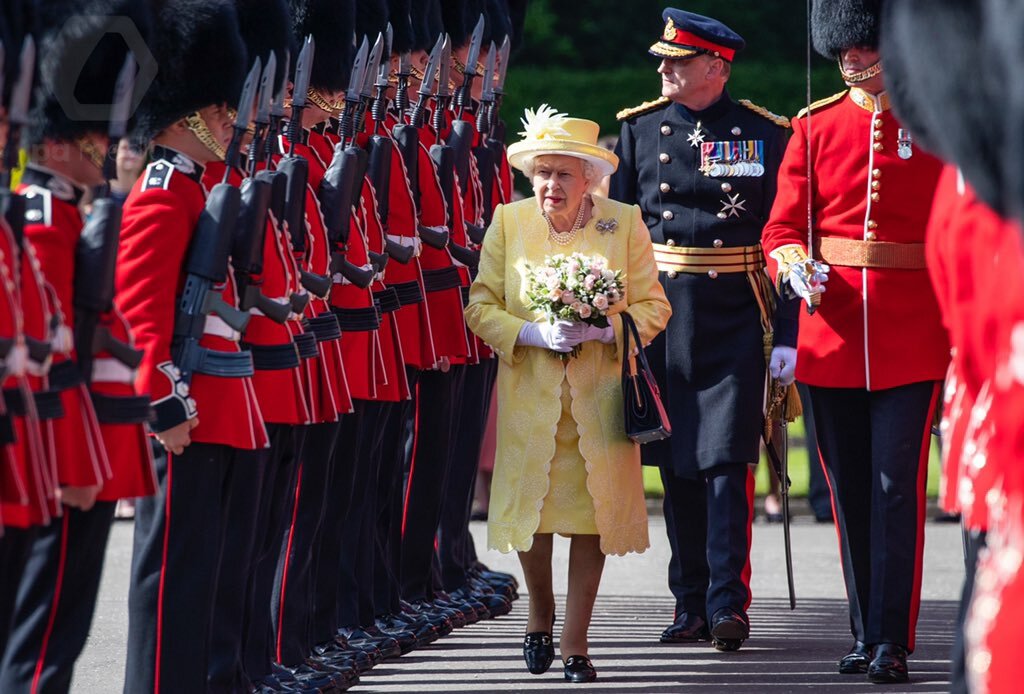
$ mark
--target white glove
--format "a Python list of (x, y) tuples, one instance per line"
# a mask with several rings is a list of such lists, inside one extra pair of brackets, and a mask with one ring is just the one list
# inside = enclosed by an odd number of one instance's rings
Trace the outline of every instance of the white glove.
[(583, 341), (583, 330), (585, 325), (581, 323), (560, 320), (553, 323), (544, 322), (538, 323), (527, 322), (523, 324), (516, 341), (517, 345), (530, 346), (544, 348), (563, 353), (568, 353)]
[(769, 366), (769, 370), (772, 377), (776, 379), (784, 386), (788, 386), (794, 382), (795, 378), (795, 371), (797, 359), (797, 350), (791, 347), (785, 346), (776, 346), (772, 349)]
[(584, 328), (582, 342), (595, 340), (605, 344), (613, 344), (615, 340), (614, 330), (612, 326), (601, 328), (584, 323)]
[(811, 307), (820, 301), (820, 295), (826, 292), (825, 284), (829, 278), (830, 267), (817, 261), (811, 260), (789, 266), (788, 281), (795, 294), (806, 302)]

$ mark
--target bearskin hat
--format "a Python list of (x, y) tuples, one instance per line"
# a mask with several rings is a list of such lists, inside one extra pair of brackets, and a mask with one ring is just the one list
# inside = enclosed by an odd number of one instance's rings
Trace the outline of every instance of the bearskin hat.
[[(886, 70), (886, 85), (897, 115), (927, 150), (960, 167), (980, 199), (999, 213), (1006, 207), (1001, 195), (1003, 186), (1000, 158), (1005, 147), (1003, 123), (991, 117), (997, 106), (987, 94), (985, 82), (978, 78), (975, 66), (968, 60), (949, 60), (948, 56), (978, 55), (982, 52), (982, 13), (979, 5), (958, 0), (902, 0), (886, 3), (882, 15), (880, 46)], [(934, 69), (941, 63), (943, 70)]]
[(386, 0), (356, 0), (356, 20), (355, 24), (356, 36), (360, 38), (364, 36), (368, 37), (371, 46), (379, 33), (383, 33), (386, 29), (389, 16), (389, 9)]
[(413, 50), (419, 50), (430, 51), (436, 43), (438, 38), (446, 29), (442, 18), (441, 7), (439, 0), (411, 0), (411, 6), (415, 39)]
[(856, 46), (877, 46), (879, 39), (878, 32), (881, 0), (814, 0), (812, 11), (812, 39), (815, 50), (826, 58), (837, 60), (844, 49)]
[(392, 50), (394, 54), (400, 54), (412, 51), (415, 40), (415, 34), (410, 12), (411, 0), (389, 0), (389, 21), (393, 30), (393, 39)]
[[(45, 0), (36, 4), (38, 26), (37, 77), (29, 136), (31, 143), (38, 143), (45, 139), (71, 140), (88, 133), (106, 133), (108, 126), (116, 80), (133, 42), (137, 50), (143, 50), (150, 28), (150, 18), (146, 4), (125, 0)], [(136, 61), (149, 61), (150, 55), (138, 55)]]
[(279, 88), (284, 76), (286, 53), (292, 51), (291, 17), (287, 3), (283, 0), (236, 0), (236, 7), (242, 39), (245, 45), (250, 66), (258, 58), (264, 67), (271, 53), (275, 54), (277, 66), (274, 82), (274, 91)]
[[(310, 80), (310, 87), (333, 92), (343, 90), (348, 86), (354, 52), (352, 44), (355, 33), (355, 0), (291, 0), (293, 36), (296, 44), (301, 47), (307, 35), (312, 35), (315, 42), (315, 51)], [(294, 69), (297, 54), (291, 60)]]
[(444, 0), (441, 4), (441, 15), (444, 29), (450, 37), (453, 49), (459, 48), (468, 44), (471, 38), (472, 33), (484, 9), (482, 0)]
[(486, 47), (493, 42), (496, 47), (500, 47), (506, 37), (511, 39), (512, 27), (507, 0), (487, 0), (485, 7), (485, 30), (482, 44)]
[(233, 3), (228, 0), (165, 0), (155, 17), (150, 47), (159, 67), (156, 78), (148, 90), (137, 112), (137, 136), (149, 139), (176, 121), (193, 112), (211, 105), (230, 102), (238, 98), (248, 69), (246, 51), (238, 30), (239, 20)]
[(508, 0), (509, 10), (509, 14), (511, 22), (512, 42), (511, 46), (513, 50), (517, 49), (522, 43), (527, 5), (527, 0)]
[[(973, 104), (962, 104), (959, 99), (953, 103), (965, 108), (971, 106), (984, 111), (989, 118), (988, 123), (993, 119), (1000, 119), (1002, 127), (999, 132), (1007, 138), (1000, 152), (1005, 185), (1004, 197), (1008, 212), (1024, 223), (1024, 125), (1024, 88), (1020, 83), (1020, 71), (1024, 63), (1024, 47), (1019, 39), (1024, 28), (1024, 6), (1013, 0), (984, 0), (980, 3), (983, 14), (983, 34), (980, 44), (986, 48), (984, 54), (994, 53), (994, 59), (985, 61), (984, 69), (975, 71), (974, 80), (981, 80), (986, 88), (987, 101)], [(983, 55), (979, 49), (974, 55)], [(968, 62), (962, 53), (960, 58)]]

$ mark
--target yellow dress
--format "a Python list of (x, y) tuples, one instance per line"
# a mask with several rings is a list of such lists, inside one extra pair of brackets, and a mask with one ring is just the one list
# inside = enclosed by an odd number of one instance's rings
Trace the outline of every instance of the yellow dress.
[[(622, 324), (617, 314), (628, 307), (646, 343), (663, 330), (672, 311), (658, 280), (649, 233), (641, 220), (639, 208), (595, 196), (592, 218), (571, 246), (554, 245), (548, 238), (548, 228), (533, 198), (497, 207), (483, 246), (479, 273), (471, 289), (465, 317), (471, 330), (492, 346), (500, 360), (497, 381), (497, 444), (488, 523), (488, 546), (503, 552), (531, 549), (535, 532), (598, 534), (604, 554), (623, 554), (649, 547), (639, 448), (624, 435), (621, 371)], [(617, 344), (584, 343), (578, 356), (564, 363), (547, 350), (514, 344), (524, 322), (544, 320), (540, 313), (526, 309), (526, 267), (543, 264), (546, 256), (574, 251), (605, 258), (609, 268), (624, 270), (626, 294), (609, 312)], [(597, 220), (615, 229), (604, 233), (597, 231)]]

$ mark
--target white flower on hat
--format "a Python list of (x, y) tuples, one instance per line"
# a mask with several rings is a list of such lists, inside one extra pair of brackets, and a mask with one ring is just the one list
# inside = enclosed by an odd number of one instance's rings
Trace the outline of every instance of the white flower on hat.
[(567, 137), (571, 134), (563, 126), (567, 118), (567, 114), (558, 112), (547, 104), (542, 104), (536, 111), (527, 108), (521, 121), (525, 130), (518, 133), (527, 139), (539, 140), (552, 139), (559, 137)]

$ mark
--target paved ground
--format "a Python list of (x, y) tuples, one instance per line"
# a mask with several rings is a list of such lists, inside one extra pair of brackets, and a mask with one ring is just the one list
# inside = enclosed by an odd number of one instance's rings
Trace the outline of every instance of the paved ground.
[[(755, 597), (750, 612), (753, 634), (741, 652), (722, 654), (704, 644), (668, 647), (658, 643), (657, 636), (671, 618), (673, 606), (665, 584), (668, 549), (662, 517), (651, 517), (652, 548), (642, 555), (608, 559), (591, 633), (592, 655), (600, 680), (589, 689), (619, 692), (690, 692), (694, 691), (763, 692), (945, 692), (957, 595), (963, 575), (959, 531), (956, 525), (929, 523), (927, 527), (923, 598), (916, 651), (911, 660), (912, 683), (906, 687), (876, 688), (863, 678), (835, 675), (835, 661), (851, 644), (833, 527), (798, 519), (793, 528), (798, 608), (788, 610), (780, 527), (761, 524), (755, 525), (752, 586)], [(356, 691), (382, 693), (448, 691), (457, 692), (580, 691), (565, 684), (558, 665), (541, 677), (527, 674), (521, 658), (521, 639), (525, 629), (525, 595), (509, 616), (460, 630), (423, 650), (383, 664), (364, 676)], [(131, 524), (118, 523), (112, 536), (98, 609), (89, 643), (76, 671), (72, 689), (76, 694), (108, 694), (121, 691), (125, 647), (127, 576), (131, 550)], [(556, 540), (556, 572), (560, 614), (564, 591), (568, 541)], [(482, 558), (493, 567), (521, 575), (515, 556), (486, 553)], [(486, 530), (482, 523), (473, 523), (478, 547), (484, 548)]]

